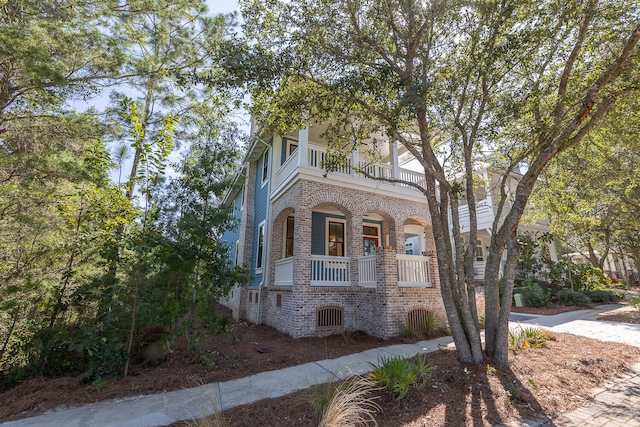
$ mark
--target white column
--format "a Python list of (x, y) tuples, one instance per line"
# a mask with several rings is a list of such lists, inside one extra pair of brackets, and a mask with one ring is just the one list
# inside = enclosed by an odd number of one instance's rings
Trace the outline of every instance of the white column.
[(352, 175), (356, 175), (356, 170), (359, 166), (359, 147), (357, 144), (352, 154), (352, 164), (351, 173)]
[(392, 178), (399, 178), (399, 172), (398, 149), (398, 141), (390, 141), (389, 144), (390, 158), (390, 162), (392, 169)]
[(299, 131), (298, 146), (298, 164), (300, 167), (304, 167), (308, 166), (308, 155), (309, 129), (309, 125)]

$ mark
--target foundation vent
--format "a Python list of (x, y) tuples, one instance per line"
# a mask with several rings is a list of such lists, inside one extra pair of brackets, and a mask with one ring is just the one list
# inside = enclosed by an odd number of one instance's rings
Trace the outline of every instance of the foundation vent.
[(324, 307), (316, 309), (316, 330), (330, 330), (343, 327), (344, 312), (343, 308), (334, 306)]
[(432, 312), (424, 308), (419, 308), (411, 310), (407, 313), (406, 320), (407, 326), (411, 329), (409, 330), (424, 332), (429, 331), (434, 328), (434, 317)]

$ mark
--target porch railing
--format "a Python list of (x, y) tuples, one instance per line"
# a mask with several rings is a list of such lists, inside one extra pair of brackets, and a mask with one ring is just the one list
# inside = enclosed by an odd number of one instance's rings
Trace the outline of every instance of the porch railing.
[(404, 255), (398, 254), (396, 255), (398, 266), (398, 287), (430, 287), (434, 286), (431, 281), (429, 265), (430, 257), (424, 256)]
[(376, 255), (369, 255), (369, 256), (358, 257), (358, 285), (362, 287), (376, 287)]
[(350, 286), (350, 260), (344, 257), (327, 256), (311, 255), (311, 286)]
[[(327, 157), (326, 151), (324, 147), (309, 146), (309, 166), (316, 168), (322, 169), (326, 168), (325, 162)], [(336, 165), (336, 172), (350, 175), (353, 171), (352, 164), (352, 160), (349, 158), (345, 158), (342, 164)]]
[[(367, 179), (385, 178), (387, 179), (396, 178), (403, 181), (415, 183), (426, 188), (426, 182), (423, 174), (418, 172), (402, 168), (398, 168), (394, 176), (393, 168), (390, 164), (374, 163), (370, 163), (365, 161), (361, 161), (354, 165), (351, 157), (346, 157), (341, 164), (337, 165), (335, 172), (344, 174), (357, 176)], [(326, 147), (310, 145), (308, 153), (309, 166), (314, 168), (325, 169), (325, 162), (327, 158)], [(400, 186), (409, 187), (405, 184), (395, 184)]]
[(285, 258), (275, 261), (274, 278), (274, 285), (279, 286), (292, 286), (293, 280), (293, 257), (288, 257), (290, 258)]

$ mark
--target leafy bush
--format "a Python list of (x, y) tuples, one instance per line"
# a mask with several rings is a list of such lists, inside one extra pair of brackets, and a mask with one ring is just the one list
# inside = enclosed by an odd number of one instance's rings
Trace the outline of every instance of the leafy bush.
[(552, 341), (556, 339), (555, 334), (548, 330), (536, 327), (524, 327), (520, 326), (516, 329), (509, 331), (509, 349), (514, 350), (545, 347), (549, 341)]
[(624, 299), (625, 292), (620, 290), (610, 289), (603, 290), (598, 290), (588, 291), (582, 292), (586, 295), (594, 302), (608, 303), (622, 301), (620, 300)]
[(426, 362), (426, 355), (418, 356), (413, 359), (405, 359), (399, 356), (393, 357), (380, 357), (377, 365), (369, 363), (373, 370), (368, 376), (380, 386), (388, 391), (395, 399), (400, 400), (406, 396), (412, 386), (420, 388), (427, 384), (430, 380), (433, 372), (437, 367)]
[(567, 289), (563, 289), (558, 292), (557, 295), (558, 300), (563, 304), (569, 306), (585, 306), (592, 302), (588, 296), (581, 292), (574, 291)]
[(534, 282), (527, 284), (526, 288), (524, 288), (522, 292), (523, 292), (525, 299), (527, 305), (531, 305), (537, 307), (545, 307), (550, 303), (551, 299), (546, 290), (542, 288), (539, 284)]

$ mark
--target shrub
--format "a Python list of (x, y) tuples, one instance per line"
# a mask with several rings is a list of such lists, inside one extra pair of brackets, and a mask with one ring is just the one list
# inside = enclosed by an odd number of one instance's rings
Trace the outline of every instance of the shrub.
[(373, 370), (368, 376), (380, 386), (385, 389), (396, 399), (400, 400), (406, 396), (412, 386), (420, 388), (427, 384), (430, 380), (433, 372), (437, 367), (426, 362), (426, 355), (421, 355), (413, 359), (405, 359), (399, 356), (393, 357), (380, 357), (377, 365), (369, 363)]
[(377, 397), (369, 395), (373, 386), (372, 381), (358, 377), (355, 378), (333, 387), (333, 392), (330, 399), (326, 403), (319, 423), (319, 427), (361, 426), (364, 427), (369, 426), (371, 421), (374, 425), (377, 425), (373, 414), (381, 408), (373, 401)]
[(565, 289), (558, 291), (557, 296), (558, 300), (563, 304), (569, 306), (585, 306), (591, 303), (591, 299), (586, 295), (580, 292)]
[(522, 292), (523, 292), (525, 299), (527, 305), (531, 305), (537, 307), (543, 307), (547, 306), (550, 302), (550, 298), (545, 289), (544, 289), (537, 283), (533, 282), (528, 284), (526, 288), (524, 288)]
[(514, 350), (545, 347), (549, 341), (555, 340), (556, 338), (554, 333), (546, 329), (535, 327), (524, 327), (520, 326), (516, 329), (509, 331), (509, 349)]
[(585, 291), (584, 294), (588, 296), (593, 302), (597, 302), (608, 303), (621, 301), (624, 297), (625, 294), (624, 291), (612, 289), (602, 290)]

